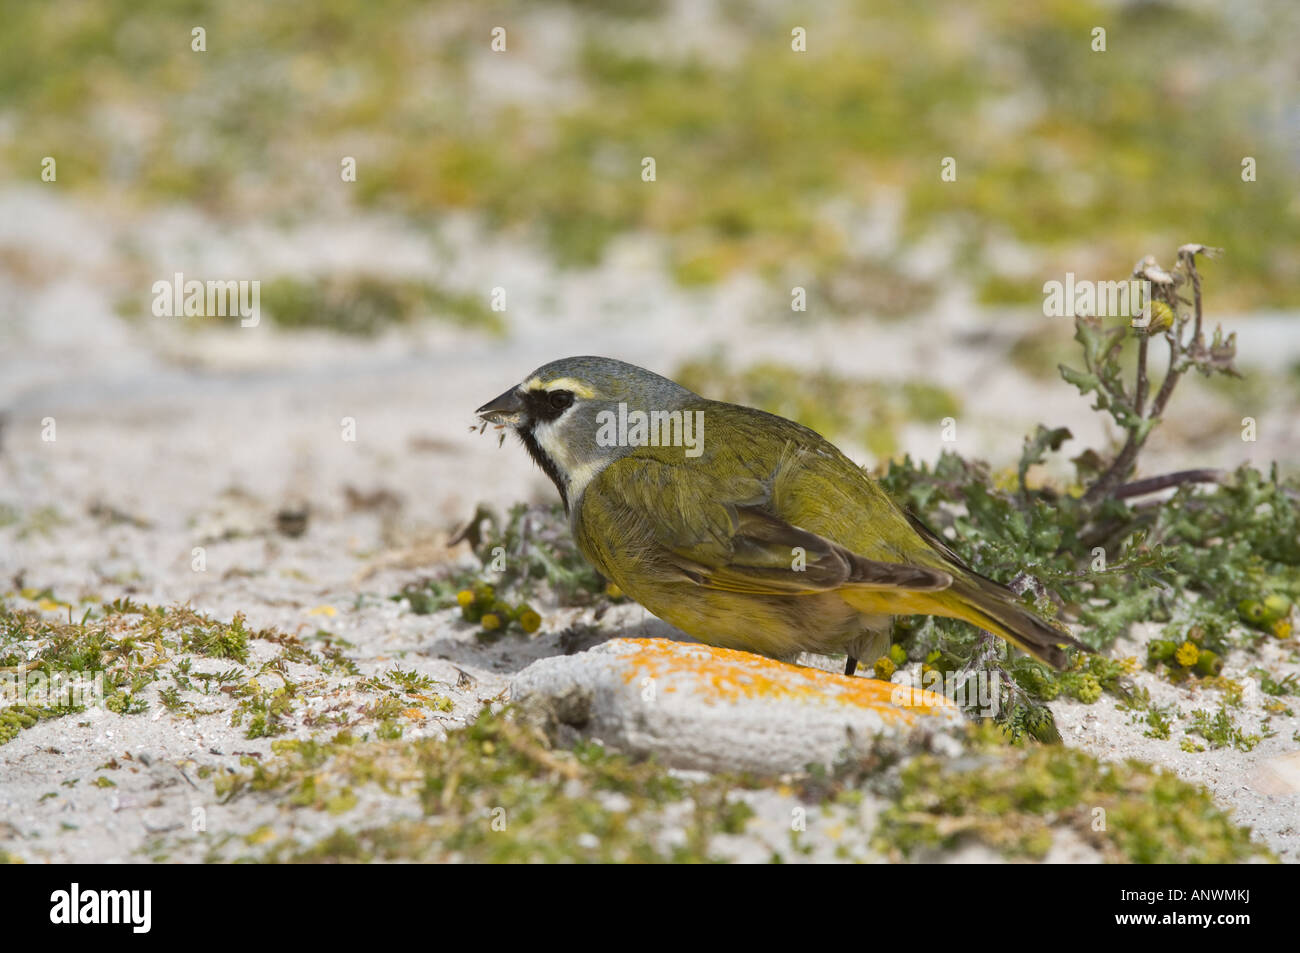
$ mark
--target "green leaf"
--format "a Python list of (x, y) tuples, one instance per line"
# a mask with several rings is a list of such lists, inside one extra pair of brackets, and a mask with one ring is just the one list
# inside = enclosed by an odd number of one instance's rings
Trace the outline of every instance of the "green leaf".
[(1063, 364), (1058, 365), (1059, 371), (1064, 380), (1076, 387), (1080, 393), (1085, 395), (1100, 388), (1101, 380), (1096, 374), (1080, 371)]

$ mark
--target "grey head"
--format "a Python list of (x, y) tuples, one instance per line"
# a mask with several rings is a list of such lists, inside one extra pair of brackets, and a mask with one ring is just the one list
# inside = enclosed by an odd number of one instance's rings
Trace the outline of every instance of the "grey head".
[(635, 448), (602, 438), (608, 435), (609, 414), (627, 413), (678, 410), (699, 397), (671, 380), (635, 365), (604, 357), (578, 356), (553, 361), (532, 372), (521, 382), (475, 411), (485, 421), (511, 427), (521, 440), (531, 456), (556, 486), (567, 510), (576, 503), (589, 482), (608, 465)]

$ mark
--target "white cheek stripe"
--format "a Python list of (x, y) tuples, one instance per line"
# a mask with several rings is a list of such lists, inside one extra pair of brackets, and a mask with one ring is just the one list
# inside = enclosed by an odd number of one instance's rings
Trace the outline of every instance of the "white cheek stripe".
[(567, 495), (571, 506), (576, 504), (576, 500), (580, 499), (586, 487), (603, 468), (604, 462), (594, 461), (576, 468), (568, 477)]
[(571, 505), (579, 498), (588, 484), (608, 461), (591, 461), (584, 463), (577, 463), (562, 442), (554, 440), (556, 429), (554, 421), (539, 422), (534, 426), (533, 435), (538, 444), (557, 465), (566, 483), (566, 493)]

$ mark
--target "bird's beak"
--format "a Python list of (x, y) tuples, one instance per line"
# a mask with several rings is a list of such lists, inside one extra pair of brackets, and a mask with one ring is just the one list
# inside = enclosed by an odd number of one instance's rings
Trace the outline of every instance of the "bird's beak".
[(474, 413), (492, 423), (506, 425), (517, 426), (523, 422), (526, 410), (526, 406), (516, 387), (511, 388), (491, 401), (478, 408)]

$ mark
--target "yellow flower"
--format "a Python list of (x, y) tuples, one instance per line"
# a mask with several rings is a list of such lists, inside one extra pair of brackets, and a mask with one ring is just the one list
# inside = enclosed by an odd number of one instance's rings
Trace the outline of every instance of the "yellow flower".
[(1172, 327), (1174, 323), (1174, 313), (1168, 304), (1162, 301), (1153, 301), (1150, 305), (1150, 312), (1151, 316), (1149, 330), (1152, 334), (1164, 331)]
[(890, 681), (896, 670), (895, 664), (889, 655), (878, 657), (873, 665), (875, 677), (880, 680), (885, 681)]
[(1175, 654), (1175, 659), (1181, 666), (1190, 668), (1196, 664), (1200, 654), (1199, 650), (1196, 645), (1189, 641), (1185, 641), (1177, 650)]
[(501, 625), (500, 617), (494, 613), (487, 613), (482, 617), (481, 622), (482, 627), (486, 630), (491, 631), (498, 629)]
[(525, 633), (531, 634), (537, 631), (540, 627), (542, 620), (540, 615), (535, 611), (531, 609), (526, 609), (519, 613), (518, 622)]
[(475, 596), (471, 590), (466, 589), (458, 592), (456, 597), (458, 603), (462, 608), (466, 608), (474, 602)]

